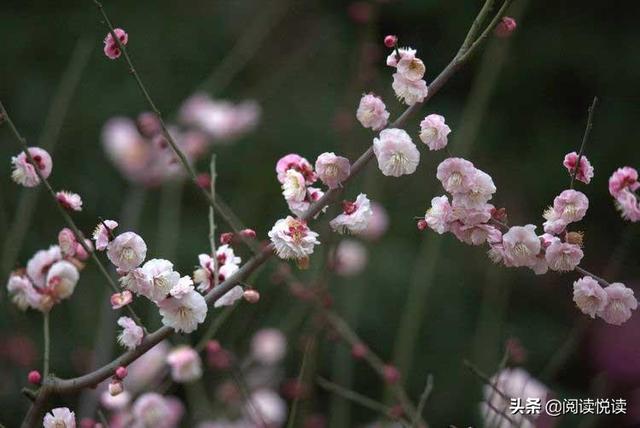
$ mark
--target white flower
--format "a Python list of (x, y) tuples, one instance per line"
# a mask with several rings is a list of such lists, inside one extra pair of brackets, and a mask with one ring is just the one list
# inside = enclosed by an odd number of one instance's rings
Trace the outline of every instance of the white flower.
[(109, 243), (107, 250), (107, 255), (110, 261), (121, 270), (126, 272), (136, 268), (143, 262), (146, 257), (147, 247), (145, 242), (140, 236), (133, 232), (126, 232), (117, 236), (114, 240)]
[(162, 259), (151, 259), (144, 264), (140, 269), (149, 281), (145, 283), (150, 285), (149, 289), (139, 288), (137, 292), (156, 302), (163, 300), (180, 281), (180, 274), (173, 270), (173, 265), (170, 261)]
[(218, 264), (220, 266), (227, 264), (232, 264), (239, 265), (241, 262), (241, 258), (235, 255), (233, 248), (226, 244), (217, 248), (216, 253)]
[(177, 332), (181, 332), (189, 333), (197, 329), (198, 324), (204, 322), (208, 310), (206, 302), (203, 296), (194, 290), (178, 299), (174, 298), (168, 298), (158, 303), (163, 325), (173, 328)]
[(167, 355), (167, 362), (171, 368), (171, 377), (175, 382), (186, 383), (194, 381), (198, 379), (202, 376), (202, 363), (199, 355), (193, 348), (183, 345), (175, 348)]
[(305, 179), (303, 175), (299, 172), (294, 169), (290, 169), (286, 171), (284, 183), (281, 185), (283, 191), (282, 193), (286, 201), (299, 202), (303, 201), (306, 196), (306, 190)]
[(251, 341), (251, 354), (254, 359), (260, 363), (266, 365), (272, 365), (277, 363), (283, 359), (286, 353), (287, 345), (287, 339), (280, 330), (273, 328), (264, 328), (256, 332)]
[(188, 276), (184, 276), (180, 278), (176, 285), (171, 288), (170, 293), (171, 296), (179, 299), (194, 290), (193, 280)]
[(364, 94), (361, 99), (356, 113), (356, 117), (363, 127), (372, 129), (375, 131), (379, 131), (385, 127), (389, 118), (390, 114), (386, 109), (384, 102), (378, 97), (372, 94)]
[(262, 388), (255, 391), (251, 394), (251, 398), (246, 406), (246, 411), (254, 422), (256, 427), (265, 423), (269, 426), (281, 426), (285, 421), (287, 417), (287, 406), (284, 400), (275, 392), (269, 389)]
[(373, 146), (373, 150), (377, 159), (379, 168), (384, 175), (397, 177), (415, 172), (420, 159), (420, 154), (408, 133), (402, 129), (392, 128), (381, 131), (379, 137), (374, 139)]
[(410, 80), (406, 78), (400, 73), (394, 73), (392, 86), (398, 98), (406, 104), (410, 106), (424, 101), (428, 94), (428, 88), (426, 83), (423, 79), (417, 80)]
[(34, 286), (40, 288), (44, 288), (46, 284), (46, 277), (49, 269), (53, 264), (62, 259), (62, 255), (59, 246), (55, 245), (46, 250), (41, 250), (35, 253), (33, 257), (27, 262), (26, 271), (27, 275), (32, 281)]
[(39, 309), (40, 296), (27, 276), (14, 273), (9, 278), (7, 285), (7, 289), (13, 303), (21, 310), (25, 310), (30, 307), (35, 309)]
[(48, 292), (57, 300), (65, 299), (71, 296), (79, 279), (79, 273), (76, 267), (68, 261), (62, 260), (52, 265), (47, 274), (47, 279), (46, 281)]
[(344, 211), (330, 222), (330, 227), (334, 230), (342, 234), (348, 231), (354, 234), (360, 233), (366, 229), (369, 221), (373, 214), (370, 206), (370, 202), (366, 195), (361, 193), (358, 196), (354, 203), (348, 202), (344, 202)]
[(222, 296), (216, 300), (213, 307), (218, 308), (224, 306), (230, 306), (232, 305), (243, 296), (244, 290), (241, 286), (235, 286)]
[(46, 414), (43, 420), (43, 428), (75, 428), (76, 426), (75, 413), (68, 408), (63, 407), (61, 408), (53, 408), (50, 412)]
[(276, 252), (278, 256), (283, 259), (303, 259), (312, 254), (314, 250), (314, 246), (320, 244), (317, 238), (318, 234), (310, 230), (305, 221), (296, 219), (288, 215), (285, 219), (278, 220), (268, 234), (275, 247)]
[(118, 337), (118, 342), (123, 346), (130, 350), (135, 349), (142, 341), (144, 334), (144, 332), (142, 328), (136, 324), (134, 320), (128, 317), (124, 316), (118, 319), (117, 324), (124, 329), (121, 332)]
[(505, 254), (512, 266), (518, 267), (521, 266), (534, 266), (537, 262), (536, 258), (541, 248), (541, 244), (539, 239), (535, 232), (536, 226), (531, 224), (524, 226), (514, 226), (510, 228), (508, 232), (503, 235), (503, 243)]

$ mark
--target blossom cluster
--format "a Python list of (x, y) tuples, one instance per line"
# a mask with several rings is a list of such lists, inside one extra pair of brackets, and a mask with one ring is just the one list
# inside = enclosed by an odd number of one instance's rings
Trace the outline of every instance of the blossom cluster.
[(609, 180), (609, 191), (611, 195), (615, 200), (615, 204), (624, 219), (632, 222), (636, 222), (640, 221), (640, 203), (636, 192), (640, 187), (640, 183), (638, 180), (638, 173), (636, 169), (627, 166), (617, 169), (612, 175)]

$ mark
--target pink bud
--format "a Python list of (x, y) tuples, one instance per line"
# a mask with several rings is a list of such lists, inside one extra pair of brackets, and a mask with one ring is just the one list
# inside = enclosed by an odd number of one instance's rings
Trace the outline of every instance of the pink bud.
[(154, 136), (162, 131), (161, 124), (156, 114), (151, 112), (143, 112), (138, 115), (137, 121), (138, 127), (142, 135), (150, 138)]
[(256, 237), (256, 232), (252, 229), (251, 229), (248, 228), (241, 231), (240, 234), (246, 238), (251, 239), (255, 239)]
[(206, 349), (208, 354), (214, 354), (222, 350), (222, 346), (220, 344), (217, 340), (210, 340), (207, 342)]
[(121, 366), (116, 369), (115, 374), (116, 377), (121, 380), (125, 379), (128, 373), (127, 367)]
[(197, 179), (196, 177), (197, 185), (200, 187), (206, 189), (210, 189), (211, 183), (211, 176), (207, 173), (200, 173), (202, 174), (198, 174)]
[(95, 428), (96, 424), (96, 423), (93, 419), (89, 418), (82, 418), (79, 425), (80, 425), (80, 428)]
[(384, 39), (384, 45), (388, 48), (394, 48), (397, 44), (398, 40), (397, 36), (393, 35), (387, 35)]
[(40, 385), (42, 378), (42, 377), (39, 371), (35, 370), (28, 372), (28, 382), (31, 384), (36, 385)]
[(401, 405), (397, 404), (390, 408), (389, 412), (389, 416), (394, 419), (400, 419), (403, 415), (404, 417), (404, 411)]
[(422, 231), (426, 229), (428, 226), (428, 224), (426, 220), (424, 219), (422, 219), (417, 222), (417, 226), (418, 230)]
[(130, 290), (125, 290), (120, 293), (116, 293), (111, 296), (110, 300), (113, 310), (119, 309), (127, 305), (132, 302), (133, 296)]
[(244, 291), (243, 296), (246, 301), (253, 304), (257, 303), (260, 299), (260, 295), (259, 292), (253, 289), (249, 289)]
[(220, 236), (220, 243), (224, 245), (226, 244), (230, 244), (233, 241), (234, 235), (232, 232), (225, 232), (227, 233), (222, 233)]
[(497, 37), (505, 38), (509, 36), (515, 31), (517, 24), (514, 18), (504, 16), (495, 28), (494, 32)]
[(353, 357), (357, 359), (361, 359), (365, 357), (368, 351), (367, 347), (363, 344), (361, 343), (357, 343), (352, 346), (351, 353)]
[[(77, 242), (75, 252), (76, 250), (75, 257), (78, 259), (82, 261), (89, 259), (89, 255), (82, 245), (78, 243)], [(90, 249), (92, 248), (91, 241), (85, 240), (85, 242)]]
[(117, 379), (119, 380), (114, 379), (109, 383), (108, 388), (109, 394), (112, 396), (116, 396), (120, 394), (124, 391), (124, 386), (121, 380)]
[(394, 366), (392, 365), (385, 365), (383, 369), (383, 376), (385, 381), (389, 384), (394, 384), (398, 382), (400, 378), (400, 373), (398, 369)]

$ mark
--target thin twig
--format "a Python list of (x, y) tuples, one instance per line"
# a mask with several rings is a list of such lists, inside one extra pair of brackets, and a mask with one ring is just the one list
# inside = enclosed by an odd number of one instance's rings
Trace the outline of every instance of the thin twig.
[(50, 325), (49, 323), (50, 311), (43, 311), (43, 330), (44, 342), (43, 373), (43, 377), (47, 378), (49, 374), (50, 354)]
[[(56, 207), (63, 218), (74, 234), (78, 242), (88, 255), (89, 254), (101, 273), (107, 281), (108, 284), (116, 294), (120, 291), (112, 278), (93, 250), (86, 244), (84, 235), (77, 226), (72, 218), (57, 200), (56, 193), (51, 186), (49, 182), (43, 175), (33, 158), (29, 150), (26, 140), (18, 131), (4, 106), (0, 100), (0, 113), (6, 121), (15, 138), (22, 148), (29, 162), (33, 167), (41, 183), (43, 184), (53, 200)], [(139, 326), (144, 327), (139, 317), (129, 304), (126, 308)]]
[(573, 170), (571, 177), (570, 188), (573, 189), (576, 176), (579, 170), (580, 166), (581, 159), (583, 155), (585, 146), (590, 134), (593, 124), (593, 117), (598, 98), (594, 97), (591, 105), (588, 110), (588, 114), (587, 123), (584, 132), (580, 148), (578, 154), (576, 165)]
[[(297, 381), (298, 386), (302, 385), (306, 371), (307, 362), (309, 357), (310, 352), (315, 345), (315, 340), (312, 338), (307, 341), (305, 348), (301, 366)], [(297, 411), (300, 399), (300, 394), (297, 394), (292, 404), (291, 410), (289, 415), (288, 420), (287, 428), (293, 428), (295, 425)]]
[[(433, 389), (433, 376), (430, 374), (428, 374), (426, 383), (425, 388), (420, 398), (416, 412), (417, 415), (422, 415), (426, 404), (431, 393)], [(414, 417), (411, 422), (412, 427), (417, 427), (419, 422), (417, 417)]]

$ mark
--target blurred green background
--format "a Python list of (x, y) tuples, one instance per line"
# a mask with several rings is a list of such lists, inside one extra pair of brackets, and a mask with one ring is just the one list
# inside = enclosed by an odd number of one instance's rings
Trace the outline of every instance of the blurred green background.
[[(355, 110), (362, 92), (374, 91), (383, 97), (394, 118), (403, 110), (391, 91), (391, 70), (384, 65), (383, 35), (398, 34), (401, 44), (416, 47), (427, 68), (426, 81), (432, 80), (454, 55), (482, 2), (422, 0), (370, 1), (368, 22), (357, 22), (351, 2), (310, 0), (164, 1), (104, 2), (114, 24), (129, 31), (129, 51), (155, 102), (168, 117), (214, 72), (210, 95), (233, 100), (257, 99), (263, 112), (259, 128), (232, 145), (215, 147), (218, 161), (218, 191), (260, 238), (288, 211), (274, 174), (275, 161), (288, 152), (297, 152), (311, 160), (326, 150), (355, 157), (372, 143), (373, 134), (355, 122)], [(432, 197), (442, 194), (434, 169), (447, 154), (420, 149), (423, 158), (416, 174), (396, 179), (383, 177), (373, 163), (345, 192), (352, 199), (362, 190), (387, 208), (391, 224), (383, 239), (370, 246), (366, 272), (354, 279), (330, 278), (335, 307), (384, 360), (398, 360), (407, 389), (417, 399), (430, 372), (436, 385), (426, 408), (426, 419), (435, 427), (480, 425), (478, 406), (482, 384), (461, 362), (468, 358), (490, 375), (497, 367), (507, 339), (518, 338), (526, 352), (524, 367), (561, 397), (617, 396), (631, 400), (640, 383), (640, 335), (638, 325), (605, 331), (604, 335), (619, 335), (627, 347), (625, 356), (611, 358), (629, 369), (623, 380), (607, 374), (607, 367), (592, 359), (595, 333), (601, 329), (601, 321), (588, 321), (572, 304), (573, 274), (536, 276), (524, 269), (508, 269), (490, 264), (482, 248), (467, 247), (452, 236), (416, 231), (414, 216), (422, 216)], [(639, 274), (640, 226), (621, 221), (606, 188), (609, 175), (620, 165), (640, 166), (637, 119), (640, 115), (639, 3), (583, 1), (546, 2), (518, 0), (510, 12), (518, 17), (518, 29), (509, 40), (490, 39), (487, 48), (462, 70), (405, 127), (416, 137), (420, 119), (432, 111), (444, 115), (452, 129), (449, 146), (452, 155), (465, 155), (494, 178), (498, 191), (492, 202), (507, 208), (511, 224), (542, 223), (542, 212), (570, 182), (561, 159), (579, 146), (592, 97), (599, 96), (593, 131), (585, 152), (596, 169), (591, 185), (577, 187), (590, 197), (590, 211), (580, 226), (586, 233), (584, 267), (634, 288)], [(151, 257), (171, 258), (181, 272), (190, 273), (200, 252), (207, 252), (207, 208), (191, 186), (168, 186), (158, 189), (133, 189), (107, 159), (100, 143), (101, 126), (112, 116), (135, 116), (147, 108), (123, 61), (110, 61), (101, 53), (105, 29), (92, 2), (4, 1), (1, 7), (0, 97), (20, 130), (33, 145), (40, 138), (45, 118), (76, 44), (83, 39), (93, 50), (71, 101), (54, 152), (53, 187), (81, 193), (85, 209), (75, 217), (85, 232), (92, 230), (98, 216), (117, 219), (142, 207), (135, 227), (147, 241)], [(288, 328), (292, 350), (286, 364), (289, 377), (297, 376), (302, 353), (295, 345), (309, 330), (309, 313), (281, 287), (270, 282), (273, 262), (250, 281), (263, 292), (260, 305), (242, 305), (225, 324), (219, 340), (239, 354), (247, 347), (248, 332), (266, 325)], [(79, 359), (93, 348), (106, 290), (94, 266), (88, 266), (72, 299), (54, 309), (52, 365), (56, 374), (66, 377), (79, 374)], [(37, 250), (54, 243), (63, 222), (42, 192), (23, 243), (6, 242), (20, 198), (27, 192), (10, 181), (10, 157), (20, 151), (5, 126), (0, 133), (0, 243), (16, 250), (21, 265)], [(322, 339), (317, 373), (383, 401), (384, 386), (368, 367), (351, 360), (342, 344)], [(4, 350), (0, 364), (0, 423), (16, 427), (28, 402), (19, 392), (30, 369), (41, 364), (36, 356), (31, 366), (17, 366)], [(0, 335), (4, 348), (15, 334), (25, 334), (41, 350), (40, 317), (34, 312), (21, 313), (9, 302), (3, 286)], [(377, 418), (372, 412), (336, 399), (319, 390), (307, 407), (327, 415), (331, 426), (354, 426)], [(640, 421), (637, 416), (613, 419), (568, 417), (558, 420), (559, 426), (633, 426)], [(240, 58), (228, 56), (242, 39)], [(74, 396), (59, 399), (74, 408)], [(314, 229), (327, 232), (325, 218)], [(301, 276), (314, 279), (314, 267)], [(149, 309), (151, 326), (159, 323)], [(207, 161), (197, 167), (205, 172)]]

